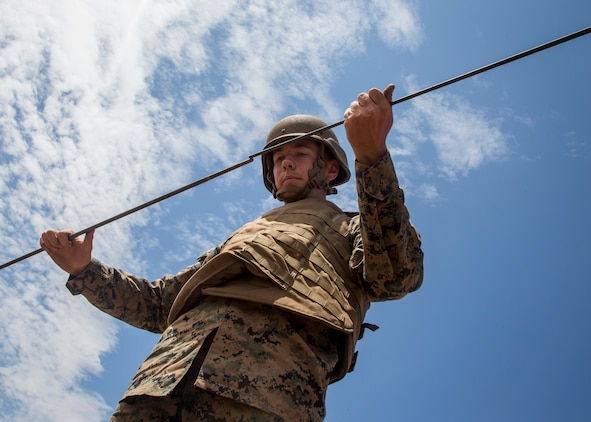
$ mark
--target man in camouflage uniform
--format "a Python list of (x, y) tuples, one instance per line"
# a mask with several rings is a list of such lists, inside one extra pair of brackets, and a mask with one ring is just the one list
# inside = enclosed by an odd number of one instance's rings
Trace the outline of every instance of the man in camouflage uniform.
[(93, 232), (82, 239), (67, 240), (71, 231), (50, 230), (42, 234), (40, 242), (55, 262), (71, 275), (66, 285), (73, 295), (82, 294), (99, 309), (134, 326), (163, 334), (151, 353), (142, 364), (110, 420), (115, 421), (234, 420), (319, 421), (325, 418), (325, 396), (328, 384), (342, 378), (353, 366), (355, 344), (363, 329), (363, 320), (371, 302), (397, 299), (419, 288), (424, 273), (420, 238), (411, 223), (385, 141), (393, 122), (390, 103), (394, 87), (390, 85), (383, 92), (376, 89), (360, 94), (345, 112), (345, 131), (355, 155), (355, 178), (358, 192), (359, 214), (345, 213), (325, 198), (350, 177), (346, 156), (331, 129), (288, 143), (283, 142), (326, 125), (312, 116), (298, 115), (284, 118), (271, 129), (262, 159), (264, 184), (284, 204), (237, 230), (226, 242), (200, 256), (195, 264), (178, 273), (151, 282), (105, 265), (91, 257)]

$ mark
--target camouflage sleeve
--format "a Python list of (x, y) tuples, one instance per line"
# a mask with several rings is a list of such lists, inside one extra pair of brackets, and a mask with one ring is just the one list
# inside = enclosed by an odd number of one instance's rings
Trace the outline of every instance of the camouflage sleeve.
[(420, 236), (410, 222), (409, 213), (404, 202), (404, 194), (399, 185), (390, 154), (386, 153), (378, 162), (370, 166), (355, 162), (356, 182), (360, 215), (352, 220), (354, 237), (353, 253), (351, 259), (351, 267), (361, 280), (372, 301), (381, 301), (400, 298), (420, 287), (423, 279), (423, 255)]
[(219, 252), (219, 248), (213, 248), (199, 257), (195, 264), (189, 266), (175, 275), (167, 275), (159, 279), (151, 281), (132, 275), (121, 270), (110, 267), (93, 258), (84, 272), (76, 277), (71, 276), (65, 285), (73, 295), (81, 294), (93, 305), (104, 312), (133, 326), (157, 333), (162, 333), (167, 327), (167, 320), (169, 311), (179, 291), (189, 278), (209, 259)]

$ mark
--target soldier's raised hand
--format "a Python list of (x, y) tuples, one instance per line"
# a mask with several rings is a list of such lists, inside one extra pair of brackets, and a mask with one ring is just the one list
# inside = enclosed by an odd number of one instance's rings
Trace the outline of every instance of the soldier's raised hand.
[(394, 85), (390, 84), (383, 91), (373, 88), (366, 92), (359, 94), (357, 100), (352, 102), (348, 109), (344, 113), (345, 120), (344, 124), (348, 140), (358, 161), (364, 164), (370, 165), (374, 163), (387, 152), (386, 139), (393, 123), (393, 116), (391, 104), (392, 96), (394, 89)]

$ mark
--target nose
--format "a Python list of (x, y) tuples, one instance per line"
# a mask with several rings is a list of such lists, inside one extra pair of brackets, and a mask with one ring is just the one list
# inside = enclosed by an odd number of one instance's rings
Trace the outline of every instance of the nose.
[(288, 155), (282, 160), (281, 165), (281, 167), (284, 169), (292, 168), (294, 167), (293, 162)]

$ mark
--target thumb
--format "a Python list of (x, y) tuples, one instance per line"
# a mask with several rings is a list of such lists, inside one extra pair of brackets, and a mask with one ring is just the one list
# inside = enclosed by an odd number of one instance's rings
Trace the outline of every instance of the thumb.
[(392, 99), (393, 93), (395, 89), (395, 85), (394, 84), (390, 84), (383, 90), (384, 95), (389, 102), (392, 102)]
[(96, 229), (93, 229), (91, 230), (85, 234), (85, 238), (84, 239), (83, 244), (87, 249), (92, 250), (93, 241), (95, 230)]

